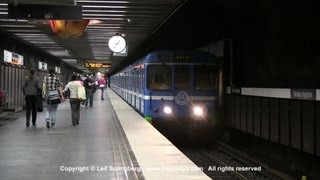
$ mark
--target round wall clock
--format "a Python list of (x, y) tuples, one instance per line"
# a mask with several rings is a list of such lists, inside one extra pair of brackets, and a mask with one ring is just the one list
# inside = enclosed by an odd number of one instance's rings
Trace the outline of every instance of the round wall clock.
[(112, 37), (109, 39), (108, 45), (111, 50), (111, 51), (119, 53), (120, 52), (124, 50), (126, 46), (126, 42), (124, 38), (121, 36), (117, 35)]

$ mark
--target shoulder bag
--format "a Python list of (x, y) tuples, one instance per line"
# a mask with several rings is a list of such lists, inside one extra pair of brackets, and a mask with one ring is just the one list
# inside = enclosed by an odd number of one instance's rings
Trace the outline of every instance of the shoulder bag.
[(86, 100), (86, 95), (85, 88), (83, 86), (79, 86), (78, 88), (77, 86), (77, 99), (82, 100), (80, 101)]

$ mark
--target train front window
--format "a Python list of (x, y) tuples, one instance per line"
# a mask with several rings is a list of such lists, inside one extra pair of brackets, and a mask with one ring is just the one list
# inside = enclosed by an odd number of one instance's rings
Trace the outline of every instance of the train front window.
[(171, 82), (172, 76), (171, 78), (172, 71), (171, 67), (166, 65), (149, 65), (147, 71), (147, 88), (151, 90), (167, 90), (171, 89)]
[(187, 65), (176, 65), (175, 68), (175, 77), (174, 75), (175, 81), (175, 88), (181, 90), (191, 89), (190, 88), (190, 67)]
[(196, 65), (198, 66), (194, 66), (194, 88), (197, 90), (212, 90), (216, 89), (217, 85), (217, 66), (213, 65)]

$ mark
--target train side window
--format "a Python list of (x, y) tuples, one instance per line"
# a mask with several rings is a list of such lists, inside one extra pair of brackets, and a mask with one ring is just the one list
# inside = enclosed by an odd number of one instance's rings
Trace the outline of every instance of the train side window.
[(172, 68), (170, 66), (164, 65), (149, 65), (147, 71), (147, 88), (151, 90), (167, 90), (171, 89), (171, 81), (172, 77), (171, 76), (172, 72)]
[(216, 89), (217, 85), (217, 66), (213, 65), (196, 65), (198, 66), (194, 66), (194, 86), (195, 90), (212, 90)]

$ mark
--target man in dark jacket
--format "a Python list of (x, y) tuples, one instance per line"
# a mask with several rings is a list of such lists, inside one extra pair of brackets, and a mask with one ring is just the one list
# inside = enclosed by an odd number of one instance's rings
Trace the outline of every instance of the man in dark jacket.
[(88, 100), (89, 102), (89, 106), (92, 107), (93, 107), (93, 100), (94, 86), (94, 82), (92, 78), (87, 75), (85, 80), (82, 82), (84, 82), (84, 86), (86, 90), (86, 99), (87, 100), (83, 101), (82, 106), (83, 106), (87, 107), (88, 105)]

